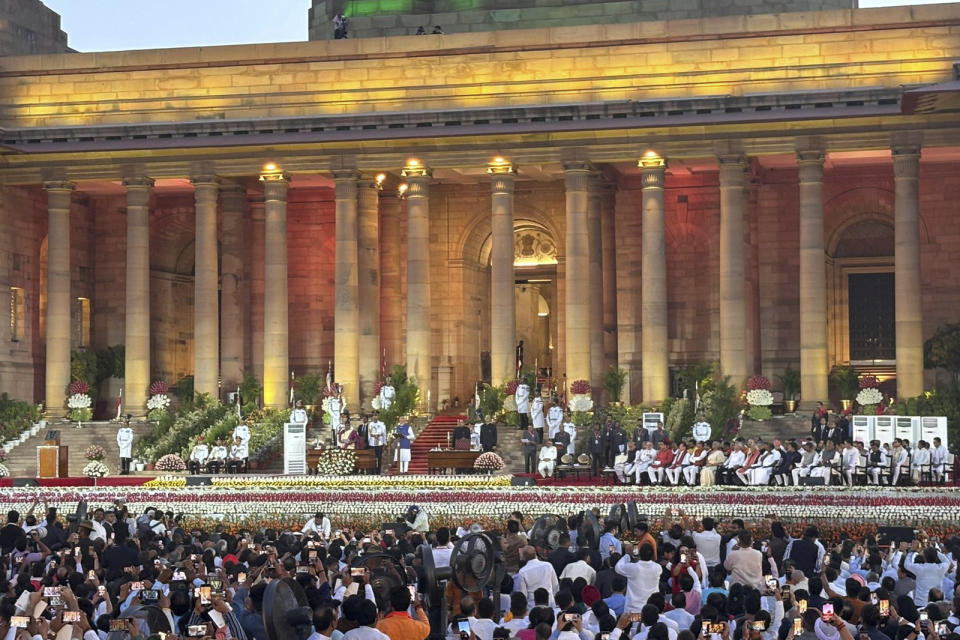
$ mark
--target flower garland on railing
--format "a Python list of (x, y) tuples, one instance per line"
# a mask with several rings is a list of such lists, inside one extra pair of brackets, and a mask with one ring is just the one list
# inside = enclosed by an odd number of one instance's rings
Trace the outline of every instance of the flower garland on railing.
[(356, 455), (353, 450), (336, 448), (331, 448), (325, 450), (320, 456), (316, 466), (316, 470), (319, 475), (334, 476), (342, 476), (351, 474), (356, 471)]
[(867, 415), (871, 415), (875, 414), (878, 406), (883, 400), (883, 396), (879, 389), (879, 381), (875, 376), (869, 375), (861, 377), (858, 382), (860, 390), (856, 397), (856, 402), (860, 405), (862, 414)]
[(749, 406), (747, 414), (752, 420), (762, 421), (770, 419), (772, 415), (770, 407), (773, 403), (773, 397), (771, 391), (771, 382), (767, 377), (760, 375), (751, 377), (747, 382), (745, 399)]
[(148, 420), (155, 422), (159, 422), (168, 412), (171, 400), (167, 394), (169, 390), (168, 384), (161, 380), (157, 380), (150, 385), (149, 390), (150, 396), (147, 402), (147, 406), (148, 412), (147, 416)]
[(474, 461), (474, 468), (478, 470), (493, 471), (498, 471), (504, 469), (506, 465), (503, 459), (497, 454), (493, 452), (484, 452)]
[(67, 405), (70, 410), (67, 417), (72, 421), (77, 422), (82, 422), (91, 420), (92, 416), (92, 399), (89, 394), (90, 388), (89, 384), (85, 381), (81, 380), (76, 380), (71, 382), (68, 389), (70, 394), (67, 401)]

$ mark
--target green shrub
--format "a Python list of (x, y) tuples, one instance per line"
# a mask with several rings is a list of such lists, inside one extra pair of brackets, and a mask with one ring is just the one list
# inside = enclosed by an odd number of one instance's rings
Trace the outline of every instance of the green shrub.
[(322, 387), (325, 381), (325, 374), (317, 373), (307, 373), (297, 377), (294, 381), (294, 386), (295, 398), (302, 401), (306, 405), (316, 405)]
[(609, 402), (621, 402), (623, 388), (625, 384), (628, 372), (624, 369), (612, 365), (603, 376), (603, 384), (604, 388), (607, 393)]
[(245, 416), (256, 411), (259, 407), (259, 401), (262, 391), (262, 386), (259, 381), (253, 373), (249, 371), (244, 371), (240, 387), (240, 391), (242, 406), (242, 411)]
[(765, 421), (770, 419), (772, 415), (770, 408), (766, 406), (750, 406), (746, 413), (752, 420), (759, 421)]
[(4, 392), (0, 397), (0, 442), (18, 438), (21, 433), (31, 428), (34, 423), (40, 420), (41, 414), (39, 407), (23, 401), (11, 398)]
[(949, 388), (945, 389), (927, 391), (923, 395), (898, 401), (894, 407), (895, 413), (899, 415), (922, 416), (946, 416), (948, 423), (948, 439), (949, 449), (956, 454), (960, 454), (960, 391)]
[(480, 402), (480, 410), (483, 416), (493, 416), (495, 420), (499, 418), (503, 408), (503, 400), (505, 393), (503, 386), (494, 387), (488, 384), (483, 384), (479, 394)]
[(830, 372), (829, 377), (830, 387), (838, 393), (841, 399), (852, 400), (857, 395), (859, 388), (859, 376), (856, 370), (850, 365), (841, 365), (839, 364), (834, 366)]

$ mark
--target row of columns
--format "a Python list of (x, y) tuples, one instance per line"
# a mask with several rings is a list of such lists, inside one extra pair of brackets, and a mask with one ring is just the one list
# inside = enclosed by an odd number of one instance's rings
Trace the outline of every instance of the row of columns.
[[(379, 182), (351, 169), (335, 172), (335, 356), (337, 381), (343, 384), (346, 402), (355, 407), (372, 396), (381, 366)], [(242, 369), (242, 360), (221, 362), (220, 343), (239, 339), (245, 301), (233, 290), (242, 275), (242, 263), (219, 262), (217, 235), (218, 198), (224, 213), (224, 247), (243, 244), (241, 221), (246, 191), (240, 186), (223, 185), (215, 175), (194, 177), (196, 215), (194, 391), (217, 396), (221, 365)], [(600, 199), (592, 167), (581, 159), (564, 163), (566, 207), (564, 324), (565, 372), (568, 380), (598, 381), (603, 360), (602, 287), (600, 259)], [(800, 337), (801, 397), (808, 402), (826, 398), (828, 373), (825, 254), (823, 236), (823, 151), (798, 151), (800, 223)], [(256, 203), (250, 208), (256, 234), (263, 234), (263, 339), (252, 350), (261, 357), (265, 405), (284, 406), (289, 391), (287, 233), (286, 208), (289, 177), (277, 168), (261, 174), (264, 191), (261, 217)], [(669, 395), (664, 159), (652, 153), (641, 158), (642, 286), (640, 312), (643, 401), (657, 402)], [(921, 393), (923, 374), (918, 202), (918, 147), (894, 148), (896, 305), (898, 395), (907, 398)], [(720, 363), (722, 372), (739, 385), (749, 374), (744, 257), (744, 156), (720, 156)], [(153, 180), (133, 176), (122, 181), (127, 193), (126, 330), (126, 399), (131, 408), (145, 405), (150, 369), (149, 201)], [(406, 360), (408, 371), (428, 397), (431, 379), (429, 188), (432, 171), (415, 160), (401, 171), (407, 183), (407, 241)], [(514, 212), (515, 168), (499, 157), (487, 168), (491, 178), (491, 362), (493, 383), (498, 384), (515, 377)], [(46, 182), (49, 216), (46, 363), (47, 407), (63, 407), (70, 378), (70, 207), (73, 183)], [(218, 291), (221, 276), (225, 303), (221, 314)]]

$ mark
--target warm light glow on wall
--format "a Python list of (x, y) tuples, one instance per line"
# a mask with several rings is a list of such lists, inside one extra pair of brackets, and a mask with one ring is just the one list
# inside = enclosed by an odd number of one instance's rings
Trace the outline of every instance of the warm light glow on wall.
[(401, 183), (398, 187), (398, 193), (401, 197), (404, 196), (410, 186), (406, 183)]
[(278, 169), (276, 163), (272, 162), (268, 162), (263, 165), (263, 171), (266, 172), (276, 172)]

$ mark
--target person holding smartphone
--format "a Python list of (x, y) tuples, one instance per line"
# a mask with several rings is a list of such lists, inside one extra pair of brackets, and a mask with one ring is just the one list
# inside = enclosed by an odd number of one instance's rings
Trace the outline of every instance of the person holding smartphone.
[(391, 611), (384, 616), (377, 624), (377, 629), (393, 640), (424, 640), (430, 633), (430, 625), (422, 603), (418, 598), (413, 600), (413, 607), (416, 618), (411, 617), (407, 610), (411, 608), (411, 592), (406, 585), (399, 585), (391, 589), (389, 596)]

